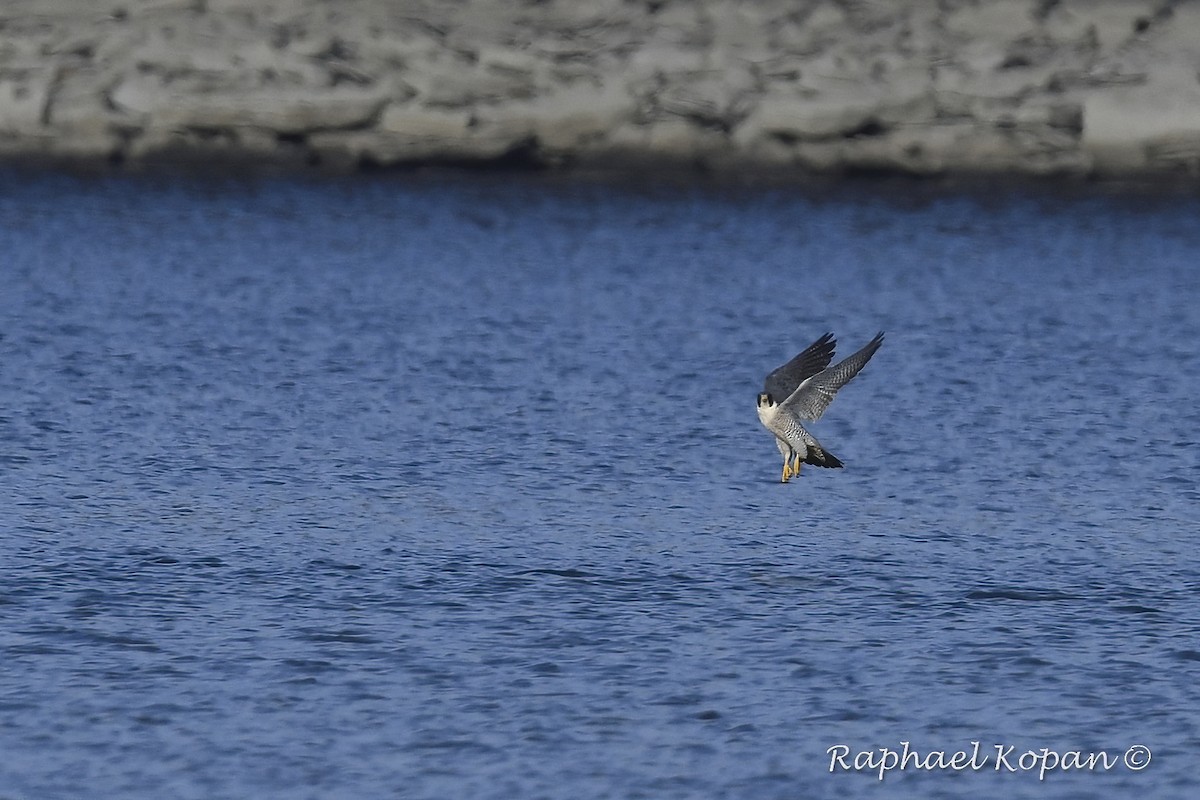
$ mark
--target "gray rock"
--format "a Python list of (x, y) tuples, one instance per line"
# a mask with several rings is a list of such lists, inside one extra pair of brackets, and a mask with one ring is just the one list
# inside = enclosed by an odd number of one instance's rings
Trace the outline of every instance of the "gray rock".
[(879, 169), (915, 174), (986, 173), (1119, 177), (1200, 172), (1200, 4), (1109, 0), (956, 0), (937, 4), (914, 0), (733, 0), (524, 4), (487, 0), (8, 0), (0, 10), (0, 158), (39, 156), (131, 165), (223, 159), (347, 172), (369, 164), (479, 163), (516, 157), (546, 166), (604, 169), (701, 169), (717, 173), (755, 170), (783, 176), (849, 169)]
[(179, 89), (156, 80), (136, 76), (121, 82), (110, 94), (111, 102), (117, 109), (153, 128), (232, 129), (248, 127), (267, 129), (286, 135), (333, 129), (362, 128), (373, 122), (389, 99), (379, 90), (339, 89), (315, 93), (303, 87), (264, 88), (236, 91), (197, 92)]

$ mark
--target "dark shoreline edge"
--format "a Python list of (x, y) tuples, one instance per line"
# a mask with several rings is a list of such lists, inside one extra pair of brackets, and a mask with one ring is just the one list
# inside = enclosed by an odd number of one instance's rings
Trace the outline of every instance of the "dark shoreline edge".
[(985, 171), (972, 172), (916, 173), (902, 170), (849, 168), (825, 171), (771, 168), (752, 164), (737, 169), (727, 166), (716, 170), (702, 165), (645, 158), (618, 163), (552, 166), (515, 157), (485, 160), (438, 159), (382, 165), (363, 163), (352, 169), (326, 167), (297, 158), (264, 159), (259, 155), (225, 151), (219, 154), (179, 152), (171, 156), (135, 162), (40, 154), (19, 158), (0, 158), (0, 184), (52, 175), (84, 180), (125, 179), (150, 182), (245, 183), (280, 180), (324, 184), (343, 184), (361, 181), (393, 181), (423, 184), (439, 182), (495, 184), (503, 181), (543, 187), (601, 186), (642, 192), (658, 190), (697, 190), (738, 194), (781, 191), (822, 196), (860, 193), (875, 188), (884, 196), (908, 196), (914, 201), (950, 195), (977, 196), (985, 201), (994, 194), (1027, 194), (1066, 199), (1100, 197), (1168, 200), (1200, 197), (1200, 183), (1189, 173), (1158, 173), (1122, 177)]

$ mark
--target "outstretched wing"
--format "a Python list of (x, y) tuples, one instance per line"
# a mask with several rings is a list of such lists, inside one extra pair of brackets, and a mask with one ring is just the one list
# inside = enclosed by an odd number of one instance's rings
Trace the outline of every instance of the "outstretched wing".
[(838, 390), (852, 379), (867, 363), (882, 344), (884, 335), (881, 331), (863, 348), (831, 367), (827, 368), (805, 380), (782, 404), (801, 419), (815, 421), (821, 417), (835, 396)]
[(833, 357), (836, 341), (831, 333), (826, 333), (811, 345), (788, 362), (770, 373), (765, 379), (764, 392), (771, 394), (778, 403), (790, 396), (803, 381), (815, 375), (828, 366)]

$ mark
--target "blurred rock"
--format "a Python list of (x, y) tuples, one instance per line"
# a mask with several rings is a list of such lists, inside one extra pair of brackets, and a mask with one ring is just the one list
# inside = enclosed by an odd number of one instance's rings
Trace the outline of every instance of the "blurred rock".
[(778, 177), (828, 171), (875, 170), (923, 175), (971, 173), (1097, 177), (1200, 176), (1200, 5), (1156, 0), (948, 0), (937, 4), (916, 0), (598, 0), (594, 2), (473, 0), (9, 0), (0, 5), (0, 156), (139, 166), (219, 160), (335, 171), (404, 165), (505, 163), (540, 167), (643, 171), (664, 168)]

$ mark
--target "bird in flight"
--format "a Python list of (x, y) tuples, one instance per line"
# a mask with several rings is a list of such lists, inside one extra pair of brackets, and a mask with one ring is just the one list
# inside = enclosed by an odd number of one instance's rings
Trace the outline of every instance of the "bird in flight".
[(804, 463), (831, 468), (841, 468), (843, 463), (824, 449), (814, 436), (802, 426), (801, 421), (816, 421), (821, 417), (834, 398), (838, 390), (859, 373), (882, 344), (884, 335), (881, 331), (864, 347), (830, 368), (837, 340), (828, 332), (785, 364), (774, 370), (766, 377), (763, 390), (758, 396), (758, 416), (763, 425), (775, 435), (777, 446), (784, 460), (781, 482), (787, 483), (791, 477), (798, 476)]

